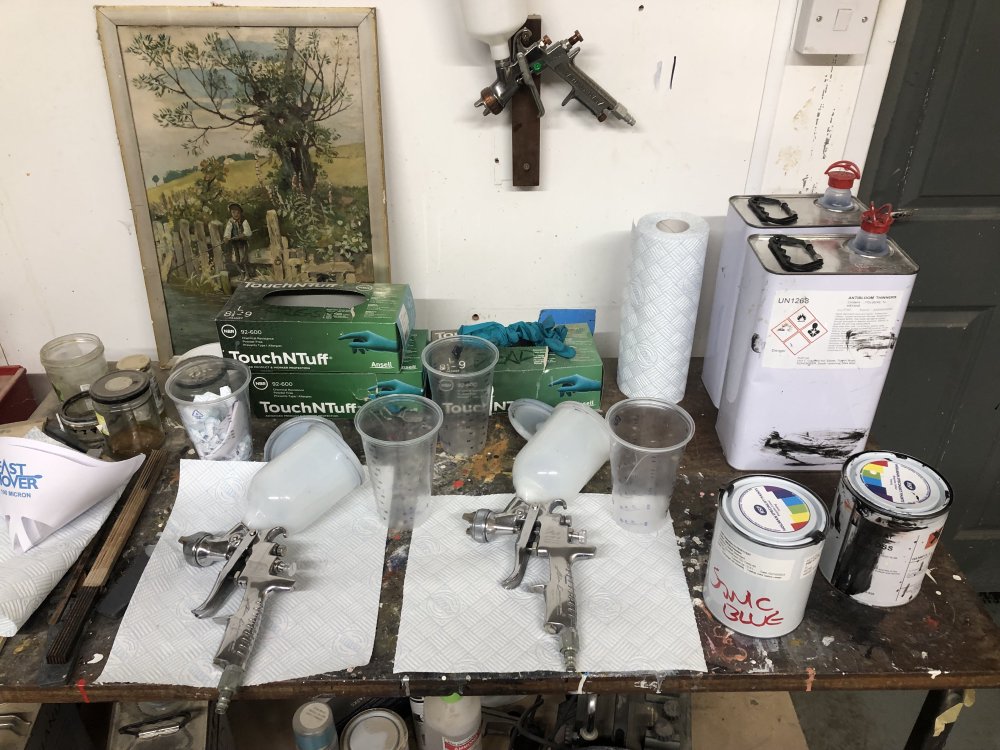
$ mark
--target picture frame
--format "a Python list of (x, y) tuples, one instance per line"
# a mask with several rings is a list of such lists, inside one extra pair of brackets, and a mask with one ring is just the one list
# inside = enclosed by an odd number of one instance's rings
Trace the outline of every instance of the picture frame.
[(214, 316), (240, 281), (331, 281), (341, 283), (388, 282), (390, 276), (375, 8), (288, 8), (96, 6), (96, 16), (141, 259), (159, 362), (216, 339)]

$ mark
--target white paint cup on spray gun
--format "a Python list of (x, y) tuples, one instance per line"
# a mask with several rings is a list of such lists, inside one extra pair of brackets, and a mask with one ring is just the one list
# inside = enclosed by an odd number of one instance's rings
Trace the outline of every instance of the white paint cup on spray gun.
[(531, 504), (559, 499), (568, 501), (577, 496), (584, 486), (608, 460), (610, 447), (608, 428), (600, 414), (585, 405), (575, 402), (564, 402), (556, 406), (515, 458), (511, 475), (516, 495)]
[(694, 435), (694, 422), (685, 410), (673, 403), (653, 398), (633, 398), (618, 402), (608, 410), (606, 419), (611, 435), (612, 509), (615, 520), (625, 530), (636, 533), (655, 533), (665, 525), (678, 468), (685, 447)]

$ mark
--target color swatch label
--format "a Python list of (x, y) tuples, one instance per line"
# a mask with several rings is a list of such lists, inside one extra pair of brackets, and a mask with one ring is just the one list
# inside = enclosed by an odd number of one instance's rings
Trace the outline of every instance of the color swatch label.
[(931, 494), (931, 486), (927, 479), (912, 468), (887, 459), (881, 459), (865, 463), (860, 470), (860, 479), (866, 490), (873, 495), (887, 502), (897, 504), (911, 504), (927, 502)]
[(763, 485), (759, 485), (748, 488), (742, 492), (737, 503), (742, 514), (751, 525), (767, 531), (783, 533), (790, 533), (798, 531), (807, 525), (811, 518), (811, 512), (805, 500), (793, 491), (782, 487)]

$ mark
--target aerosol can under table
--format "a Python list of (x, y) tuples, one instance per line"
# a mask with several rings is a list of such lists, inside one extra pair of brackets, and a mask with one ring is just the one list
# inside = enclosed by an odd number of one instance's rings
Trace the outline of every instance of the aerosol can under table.
[(827, 168), (828, 186), (824, 194), (756, 196), (732, 196), (727, 216), (715, 284), (702, 376), (707, 391), (714, 405), (719, 405), (723, 387), (744, 263), (749, 251), (747, 240), (751, 234), (787, 234), (800, 237), (818, 234), (854, 234), (857, 230), (865, 207), (850, 193), (855, 180), (860, 178), (860, 169), (851, 161), (838, 161)]
[(860, 232), (852, 238), (828, 234), (804, 238), (775, 235), (750, 236), (716, 429), (728, 462), (735, 468), (746, 470), (839, 470), (847, 456), (864, 449), (918, 267), (885, 233), (891, 223), (891, 206), (866, 211)]

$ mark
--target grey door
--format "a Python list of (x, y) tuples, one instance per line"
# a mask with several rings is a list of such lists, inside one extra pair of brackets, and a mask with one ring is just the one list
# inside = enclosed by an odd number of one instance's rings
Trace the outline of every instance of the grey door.
[(863, 201), (890, 202), (906, 213), (889, 232), (921, 267), (871, 434), (882, 447), (910, 453), (938, 468), (954, 487), (955, 501), (944, 534), (945, 544), (978, 590), (1000, 591), (1000, 272), (1000, 3), (995, 0), (908, 0), (861, 188)]

